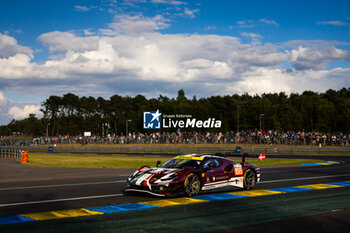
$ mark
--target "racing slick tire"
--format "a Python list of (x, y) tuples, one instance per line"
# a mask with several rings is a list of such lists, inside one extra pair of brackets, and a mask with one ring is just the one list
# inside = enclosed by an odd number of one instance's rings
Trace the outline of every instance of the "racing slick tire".
[(200, 177), (197, 175), (193, 173), (190, 173), (186, 178), (183, 185), (184, 191), (186, 196), (194, 196), (198, 194), (201, 188), (201, 184)]
[(243, 182), (244, 186), (244, 189), (248, 190), (253, 189), (256, 183), (257, 179), (256, 173), (253, 169), (249, 168), (245, 171), (244, 176)]

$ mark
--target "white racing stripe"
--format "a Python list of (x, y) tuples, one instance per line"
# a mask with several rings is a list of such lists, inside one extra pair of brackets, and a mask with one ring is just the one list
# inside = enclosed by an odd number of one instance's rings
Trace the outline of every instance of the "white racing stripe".
[(4, 188), (0, 188), (0, 191), (17, 190), (24, 189), (28, 189), (45, 188), (62, 187), (76, 186), (91, 185), (105, 184), (120, 183), (126, 183), (126, 181), (122, 180), (124, 181), (114, 181), (98, 182), (82, 183), (68, 184), (50, 185), (44, 185), (30, 186), (18, 187)]
[(146, 179), (146, 177), (150, 175), (151, 174), (145, 173), (147, 174), (143, 174), (135, 179), (137, 179), (137, 180), (135, 184), (136, 185), (140, 186), (142, 182)]
[(264, 181), (258, 182), (261, 183), (273, 183), (287, 181), (293, 181), (302, 180), (315, 179), (330, 178), (337, 177), (341, 177), (350, 176), (350, 174), (344, 174), (340, 175), (336, 175), (324, 176), (312, 177), (296, 178), (288, 179), (278, 180)]
[(84, 197), (66, 198), (62, 199), (44, 200), (40, 201), (22, 202), (16, 203), (0, 204), (0, 207), (16, 206), (21, 205), (37, 204), (48, 203), (58, 202), (71, 201), (81, 200), (92, 199), (104, 198), (121, 196), (124, 194), (109, 194), (111, 195), (106, 195), (90, 196)]

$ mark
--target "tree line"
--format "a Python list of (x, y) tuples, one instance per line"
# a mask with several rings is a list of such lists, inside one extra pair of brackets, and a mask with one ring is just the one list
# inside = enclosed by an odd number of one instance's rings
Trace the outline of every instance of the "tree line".
[[(306, 91), (301, 94), (295, 93), (287, 95), (283, 92), (277, 93), (270, 93), (259, 95), (239, 94), (220, 96), (214, 96), (198, 99), (194, 95), (192, 99), (186, 97), (183, 89), (179, 90), (176, 98), (170, 98), (161, 95), (157, 98), (147, 98), (141, 94), (134, 97), (114, 95), (108, 99), (91, 97), (80, 97), (71, 93), (60, 96), (51, 96), (42, 103), (42, 109), (43, 117), (39, 119), (33, 114), (22, 120), (13, 120), (7, 125), (0, 126), (0, 135), (4, 136), (16, 133), (34, 136), (45, 136), (47, 131), (49, 136), (62, 135), (80, 135), (87, 131), (95, 135), (118, 134), (125, 134), (126, 126), (130, 132), (153, 132), (143, 129), (143, 112), (160, 110), (161, 113), (169, 115), (174, 114), (185, 114), (197, 119), (203, 120), (214, 118), (222, 121), (222, 128), (210, 130), (223, 132), (230, 131), (259, 129), (261, 125), (262, 129), (319, 131), (324, 133), (337, 132), (350, 133), (350, 88), (343, 88), (337, 91), (331, 89), (323, 93), (319, 93), (311, 91)], [(173, 131), (178, 129), (167, 129)]]

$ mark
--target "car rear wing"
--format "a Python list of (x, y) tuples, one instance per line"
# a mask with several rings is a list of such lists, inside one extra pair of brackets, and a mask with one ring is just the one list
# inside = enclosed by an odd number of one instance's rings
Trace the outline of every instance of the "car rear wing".
[[(252, 158), (256, 158), (260, 160), (264, 160), (266, 158), (266, 154), (253, 154), (249, 155), (248, 153), (244, 153), (241, 155), (242, 159), (242, 163), (245, 163), (246, 157)], [(227, 152), (223, 154), (221, 153), (215, 153), (216, 156), (223, 157), (233, 157), (238, 155), (235, 153), (234, 153)]]

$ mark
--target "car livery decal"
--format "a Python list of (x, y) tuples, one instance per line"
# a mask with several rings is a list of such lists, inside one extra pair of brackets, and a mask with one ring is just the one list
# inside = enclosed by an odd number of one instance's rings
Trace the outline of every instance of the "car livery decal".
[(152, 169), (150, 172), (150, 173), (155, 174), (159, 174), (167, 170), (168, 169), (158, 168), (154, 168), (156, 169)]
[[(140, 186), (148, 186), (150, 189), (151, 191), (151, 186), (150, 181), (154, 176), (154, 175), (163, 173), (166, 175), (161, 178), (165, 178), (170, 176), (177, 172), (180, 169), (171, 169), (157, 168), (154, 168), (150, 169), (146, 169), (148, 170), (144, 173), (142, 173), (138, 176), (133, 178), (130, 182), (130, 184)], [(161, 183), (168, 184), (171, 180), (162, 183), (160, 179), (155, 182), (156, 183)]]
[(146, 186), (150, 186), (149, 181), (154, 175), (152, 174), (150, 174), (144, 181), (143, 185)]
[(144, 172), (148, 170), (150, 170), (150, 168), (148, 167), (144, 167), (140, 169), (139, 168), (138, 172)]
[(150, 174), (146, 173), (147, 174), (143, 174), (138, 177), (135, 178), (131, 183), (135, 185), (141, 186), (143, 183), (143, 181), (148, 181), (153, 175), (154, 174)]
[(242, 176), (243, 174), (243, 169), (241, 165), (239, 164), (235, 164), (234, 167), (234, 172), (235, 176)]
[(239, 176), (241, 177), (233, 177), (228, 180), (222, 181), (213, 182), (205, 184), (204, 185), (202, 188), (203, 191), (213, 189), (220, 188), (228, 186), (231, 186), (243, 188), (243, 176)]
[(178, 156), (174, 158), (177, 159), (184, 159), (193, 160), (197, 160), (201, 161), (204, 160), (204, 157), (192, 156)]
[(167, 174), (160, 178), (161, 179), (168, 179), (169, 178), (177, 172), (175, 171), (174, 171), (167, 173)]

